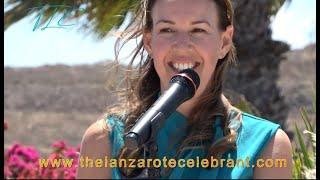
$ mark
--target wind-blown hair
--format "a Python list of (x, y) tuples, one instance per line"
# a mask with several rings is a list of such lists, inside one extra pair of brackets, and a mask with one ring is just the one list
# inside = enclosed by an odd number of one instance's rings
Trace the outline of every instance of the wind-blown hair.
[[(192, 148), (202, 148), (206, 151), (207, 157), (212, 156), (215, 158), (220, 158), (222, 154), (231, 148), (235, 148), (235, 141), (237, 133), (231, 130), (228, 126), (230, 122), (228, 118), (229, 111), (226, 104), (223, 100), (222, 95), (224, 75), (228, 65), (234, 62), (236, 57), (235, 50), (233, 44), (231, 49), (224, 58), (219, 60), (209, 83), (192, 110), (191, 115), (188, 119), (187, 130), (187, 136), (183, 139), (175, 157), (178, 157), (184, 150)], [(125, 112), (125, 134), (135, 124), (135, 120), (151, 106), (157, 99), (160, 92), (160, 79), (155, 69), (152, 57), (148, 55), (145, 58), (146, 51), (144, 48), (142, 38), (133, 52), (132, 58), (126, 72), (126, 88), (119, 92), (121, 95), (122, 100), (119, 106), (109, 110), (108, 114), (113, 113), (120, 114)], [(156, 0), (142, 0), (136, 9), (131, 22), (117, 40), (115, 47), (116, 61), (119, 62), (119, 54), (122, 46), (132, 39), (139, 39), (143, 34), (143, 32), (151, 31), (153, 23), (151, 12)], [(233, 8), (230, 0), (211, 0), (215, 3), (218, 10), (219, 30), (225, 31), (229, 25), (233, 25)], [(214, 131), (213, 127), (214, 121), (216, 116), (221, 116), (223, 132), (223, 138), (217, 141), (213, 142)], [(119, 154), (118, 158), (124, 159), (135, 158), (141, 153), (141, 149), (130, 152), (127, 148), (122, 148)], [(129, 177), (137, 174), (137, 170), (124, 167), (120, 169), (123, 174)], [(137, 60), (140, 54), (140, 60), (136, 63), (135, 60)], [(137, 64), (135, 68), (133, 64)]]

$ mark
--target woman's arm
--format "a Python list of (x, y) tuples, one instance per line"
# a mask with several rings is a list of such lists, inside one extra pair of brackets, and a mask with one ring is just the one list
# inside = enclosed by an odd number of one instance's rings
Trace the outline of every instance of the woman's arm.
[[(281, 179), (283, 178), (288, 179), (292, 179), (292, 153), (291, 144), (290, 140), (287, 135), (282, 129), (278, 129), (275, 135), (270, 142), (266, 148), (264, 149), (260, 158), (266, 161), (268, 159), (272, 159), (273, 167), (257, 167), (256, 165), (254, 172), (254, 179)], [(278, 162), (276, 160), (279, 159), (283, 159), (282, 164), (283, 167), (275, 167)], [(263, 163), (259, 163), (265, 165), (265, 162)], [(284, 167), (285, 165), (286, 163), (286, 167)]]
[[(88, 128), (85, 133), (82, 140), (81, 145), (81, 150), (79, 159), (79, 163), (77, 171), (77, 175), (76, 178), (79, 179), (85, 178), (86, 179), (111, 179), (111, 169), (104, 167), (104, 160), (106, 155), (109, 159), (111, 156), (111, 145), (108, 137), (108, 133), (103, 129), (103, 127), (99, 121), (97, 121)], [(95, 167), (95, 159), (102, 159), (102, 167)], [(91, 158), (93, 161), (93, 167), (85, 167), (86, 165), (90, 166), (90, 162)]]

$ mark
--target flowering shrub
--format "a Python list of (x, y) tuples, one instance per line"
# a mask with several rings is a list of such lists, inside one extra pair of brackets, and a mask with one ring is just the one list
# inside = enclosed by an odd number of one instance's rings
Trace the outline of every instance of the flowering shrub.
[[(41, 159), (39, 154), (37, 150), (32, 146), (25, 146), (18, 143), (13, 144), (10, 148), (8, 148), (4, 155), (4, 178), (7, 179), (17, 178), (18, 179), (36, 179), (75, 179), (77, 164), (78, 166), (78, 153), (80, 150), (80, 145), (76, 148), (69, 146), (63, 141), (58, 141), (50, 145), (53, 147), (53, 151), (46, 159)], [(71, 167), (65, 166), (61, 163), (59, 167), (50, 163), (55, 159), (57, 160), (62, 159), (68, 159), (72, 160)], [(40, 164), (40, 160), (49, 162), (45, 168), (45, 166), (41, 167)], [(7, 122), (5, 122), (5, 129), (7, 129)]]

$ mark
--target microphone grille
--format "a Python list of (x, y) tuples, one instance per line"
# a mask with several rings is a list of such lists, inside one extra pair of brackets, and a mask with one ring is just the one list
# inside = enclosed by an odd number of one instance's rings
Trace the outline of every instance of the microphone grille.
[(191, 69), (185, 69), (181, 71), (180, 70), (179, 74), (185, 74), (190, 78), (191, 78), (193, 82), (196, 86), (196, 90), (199, 86), (200, 84), (200, 79), (198, 73)]
[(190, 69), (186, 69), (181, 71), (180, 72), (171, 78), (170, 83), (175, 83), (177, 82), (181, 84), (187, 88), (191, 95), (191, 97), (192, 97), (198, 88), (200, 84), (200, 80), (199, 76), (194, 70)]

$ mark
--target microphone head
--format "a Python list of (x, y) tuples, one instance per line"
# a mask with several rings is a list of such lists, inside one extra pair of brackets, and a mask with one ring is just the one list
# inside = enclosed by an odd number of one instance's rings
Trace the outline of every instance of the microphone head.
[(186, 74), (193, 82), (196, 86), (196, 90), (198, 88), (200, 84), (200, 80), (199, 76), (196, 71), (195, 71), (192, 69), (185, 69), (181, 71), (180, 71), (178, 75), (181, 74)]
[(184, 69), (177, 74), (171, 78), (170, 83), (180, 82), (185, 85), (190, 89), (192, 90), (192, 96), (193, 96), (195, 92), (198, 88), (200, 84), (200, 80), (199, 76), (194, 70), (190, 69)]

